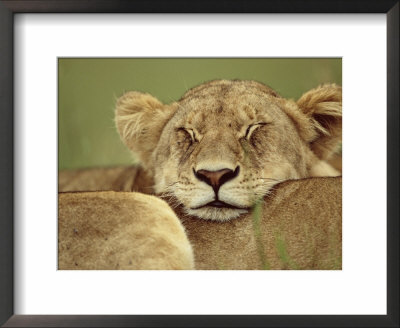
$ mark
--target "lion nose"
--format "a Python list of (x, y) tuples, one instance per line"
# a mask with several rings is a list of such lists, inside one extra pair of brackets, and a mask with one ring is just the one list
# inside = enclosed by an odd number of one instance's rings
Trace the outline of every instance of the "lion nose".
[(219, 189), (223, 184), (232, 179), (238, 176), (240, 169), (238, 165), (234, 171), (230, 169), (223, 169), (215, 171), (201, 170), (195, 171), (193, 168), (194, 175), (201, 181), (203, 181), (210, 185), (214, 189), (215, 193), (217, 193)]

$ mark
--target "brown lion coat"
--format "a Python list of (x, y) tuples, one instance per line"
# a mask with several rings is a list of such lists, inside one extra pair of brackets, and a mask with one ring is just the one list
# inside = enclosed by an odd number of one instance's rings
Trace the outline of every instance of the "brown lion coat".
[(222, 269), (229, 270), (246, 269), (305, 269), (310, 270), (341, 269), (342, 239), (342, 207), (341, 178), (313, 178), (301, 180), (288, 181), (278, 185), (272, 194), (266, 198), (264, 202), (251, 213), (243, 215), (236, 219), (225, 222), (208, 221), (192, 217), (181, 217), (194, 252), (196, 269)]
[(92, 269), (96, 270), (115, 269), (193, 269), (194, 265), (192, 249), (181, 223), (169, 206), (159, 198), (134, 192), (88, 192), (60, 193), (58, 207), (58, 269), (63, 270), (83, 270)]
[[(341, 188), (342, 178), (317, 178), (289, 181), (277, 185), (273, 193), (265, 199), (261, 207), (256, 207), (256, 211), (227, 222), (204, 220), (182, 214), (179, 208), (175, 209), (185, 229), (186, 236), (193, 250), (195, 268), (207, 270), (231, 269), (341, 269), (341, 199)], [(165, 203), (152, 196), (123, 192), (77, 192), (59, 194), (59, 269), (191, 269), (191, 256), (188, 243), (176, 218)], [(91, 174), (89, 169), (85, 175)]]

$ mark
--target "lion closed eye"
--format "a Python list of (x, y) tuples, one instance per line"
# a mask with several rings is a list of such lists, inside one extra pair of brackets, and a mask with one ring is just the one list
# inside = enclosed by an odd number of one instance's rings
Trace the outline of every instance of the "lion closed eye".
[(121, 137), (125, 144), (140, 157), (142, 164), (154, 179), (156, 193), (170, 199), (172, 204), (182, 207), (185, 213), (201, 218), (222, 221), (235, 218), (248, 211), (260, 199), (272, 191), (273, 185), (286, 180), (322, 176), (335, 176), (339, 173), (326, 162), (341, 142), (342, 106), (341, 88), (333, 84), (323, 85), (307, 92), (296, 102), (281, 97), (269, 87), (255, 81), (219, 80), (206, 83), (189, 90), (179, 101), (165, 105), (149, 94), (137, 92), (128, 92), (119, 99), (116, 106), (116, 124)]

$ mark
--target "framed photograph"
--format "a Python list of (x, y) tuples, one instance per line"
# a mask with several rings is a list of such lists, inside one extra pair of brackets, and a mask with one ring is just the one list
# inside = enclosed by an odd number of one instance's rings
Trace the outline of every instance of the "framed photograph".
[[(399, 5), (397, 1), (353, 1), (342, 3), (335, 1), (313, 1), (302, 3), (288, 0), (279, 2), (184, 3), (180, 2), (95, 1), (87, 2), (53, 1), (0, 1), (1, 47), (1, 136), (0, 181), (2, 217), (0, 223), (1, 274), (0, 278), (0, 323), (7, 327), (28, 326), (164, 326), (267, 326), (271, 327), (326, 326), (398, 326), (398, 170), (399, 128), (398, 81)], [(86, 267), (72, 258), (60, 266), (60, 249), (69, 250), (74, 244), (57, 245), (59, 206), (58, 191), (79, 191), (79, 187), (69, 184), (71, 175), (58, 173), (83, 167), (127, 165), (132, 161), (125, 127), (117, 126), (126, 149), (120, 140), (113, 119), (115, 102), (126, 90), (148, 92), (146, 104), (173, 104), (188, 90), (205, 81), (224, 79), (190, 91), (189, 99), (208, 87), (227, 89), (226, 80), (256, 80), (263, 83), (245, 87), (297, 100), (298, 108), (308, 107), (302, 95), (320, 84), (333, 83), (340, 86), (340, 111), (343, 91), (343, 142), (340, 146), (340, 159), (328, 166), (343, 172), (343, 195), (343, 208), (340, 217), (340, 254), (322, 255), (323, 262), (302, 267), (297, 260), (287, 255), (285, 243), (280, 244), (280, 267), (264, 259), (260, 268), (281, 270), (252, 270), (229, 256), (239, 244), (232, 242), (221, 262), (204, 255), (201, 270), (143, 270), (131, 270), (132, 259), (125, 260), (126, 271), (111, 261), (105, 266)], [(266, 126), (272, 122), (256, 121), (242, 131), (249, 142), (252, 134), (262, 139), (259, 131), (267, 131), (269, 143), (274, 144), (274, 129)], [(193, 125), (174, 129), (181, 144), (198, 142), (203, 130)], [(196, 179), (218, 191), (214, 171), (200, 167), (193, 171)], [(317, 114), (313, 122), (332, 136), (335, 122)], [(239, 177), (239, 168), (218, 168), (226, 181)], [(336, 87), (332, 84), (328, 109), (330, 114), (335, 112), (334, 92)], [(207, 205), (219, 208), (232, 200), (227, 196)], [(323, 139), (312, 146), (315, 153), (327, 152)], [(143, 162), (148, 151), (143, 142), (136, 146)], [(185, 98), (169, 108), (193, 106)], [(104, 188), (123, 192), (128, 186), (124, 184)], [(289, 109), (292, 100), (279, 100), (281, 105)], [(81, 230), (75, 227), (70, 229), (75, 238)], [(307, 137), (310, 132), (303, 129), (299, 134)], [(101, 235), (102, 243), (109, 243), (108, 238)], [(241, 88), (240, 82), (228, 88)], [(93, 189), (101, 189), (96, 180)], [(213, 215), (203, 211), (200, 216)], [(295, 115), (288, 109), (285, 115)], [(102, 171), (94, 179), (106, 174)]]
[[(285, 269), (308, 270), (342, 270), (342, 248), (341, 138), (342, 132), (342, 58), (332, 58), (74, 58), (58, 58), (58, 184), (59, 200), (58, 223), (58, 270), (157, 269), (235, 270)], [(179, 234), (168, 234), (159, 219), (150, 224), (158, 214), (154, 198), (143, 196), (155, 194), (166, 201), (180, 219), (168, 223), (168, 227), (182, 224), (185, 230), (182, 242)], [(118, 200), (131, 209), (126, 217), (111, 205)], [(136, 197), (149, 202), (149, 210), (140, 215)], [(286, 192), (293, 193), (299, 187), (301, 196), (286, 201)], [(97, 225), (101, 216), (111, 223), (110, 227)], [(132, 132), (138, 125), (140, 137), (131, 138)], [(145, 223), (147, 234), (142, 233), (141, 222)], [(320, 127), (329, 133), (315, 134)], [(310, 124), (307, 115), (310, 111), (314, 121)], [(103, 206), (95, 205), (98, 201), (101, 196)], [(284, 209), (280, 216), (274, 208)], [(164, 243), (167, 237), (175, 242)], [(149, 102), (156, 106), (148, 109)], [(158, 118), (158, 111), (165, 113)]]

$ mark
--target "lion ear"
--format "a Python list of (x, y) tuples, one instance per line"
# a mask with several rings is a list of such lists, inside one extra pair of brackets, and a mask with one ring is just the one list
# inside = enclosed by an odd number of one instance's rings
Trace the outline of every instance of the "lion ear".
[(122, 140), (132, 152), (138, 155), (142, 165), (146, 168), (151, 168), (151, 156), (159, 141), (161, 133), (164, 127), (171, 117), (177, 107), (173, 105), (165, 105), (150, 94), (132, 91), (124, 94), (117, 100), (115, 112), (115, 122), (119, 133)]
[(308, 141), (313, 152), (321, 159), (327, 159), (334, 152), (335, 152), (340, 144), (342, 136), (342, 88), (334, 84), (324, 84), (305, 93), (298, 99), (297, 104), (299, 108), (306, 116), (311, 124), (311, 129), (315, 132), (310, 135)]

